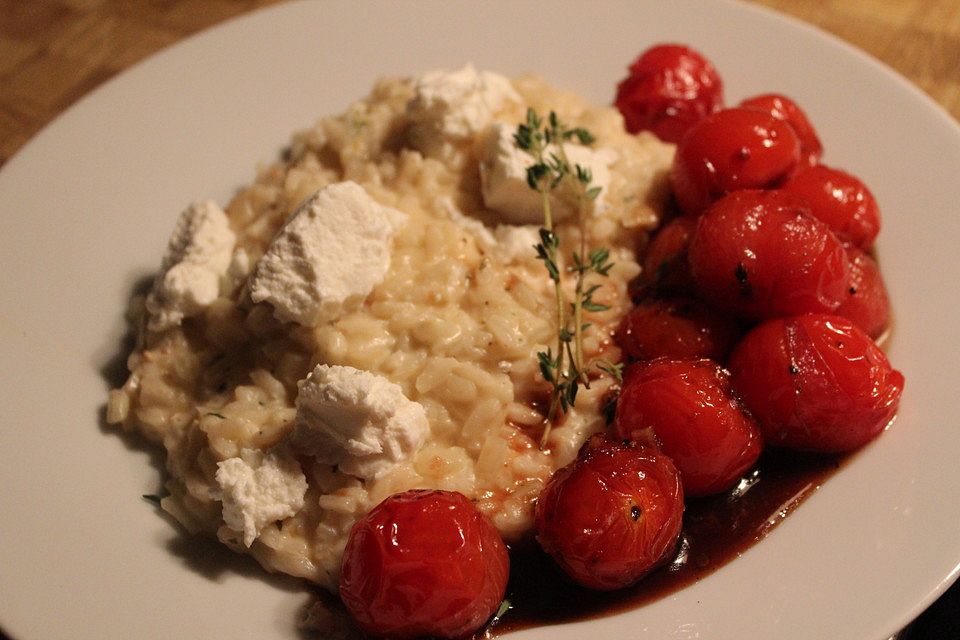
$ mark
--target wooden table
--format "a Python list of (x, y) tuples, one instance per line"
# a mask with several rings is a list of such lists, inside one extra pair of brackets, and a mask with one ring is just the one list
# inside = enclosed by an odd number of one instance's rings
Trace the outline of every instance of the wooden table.
[[(184, 37), (236, 15), (274, 3), (279, 0), (147, 0), (131, 2), (103, 0), (0, 0), (0, 166), (43, 126), (90, 90), (129, 66)], [(960, 0), (751, 0), (823, 28), (880, 59), (915, 83), (960, 120)], [(901, 636), (906, 640), (960, 637), (960, 587), (955, 587)]]
[[(125, 2), (105, 0), (0, 0), (0, 165), (44, 125), (86, 93), (125, 68), (184, 37), (233, 16), (277, 2), (273, 0), (174, 0)], [(960, 120), (960, 0), (753, 0), (811, 23), (833, 33), (882, 60), (915, 83)]]

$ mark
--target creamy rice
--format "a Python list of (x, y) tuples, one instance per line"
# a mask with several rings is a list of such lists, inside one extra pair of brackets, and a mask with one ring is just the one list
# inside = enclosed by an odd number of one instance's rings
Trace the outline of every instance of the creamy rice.
[[(536, 353), (555, 341), (553, 289), (533, 249), (514, 257), (488, 243), (500, 216), (483, 208), (475, 139), (430, 159), (410, 147), (406, 106), (414, 92), (409, 78), (379, 81), (368, 98), (294, 136), (287, 159), (262, 169), (253, 185), (241, 190), (225, 208), (239, 243), (254, 264), (297, 204), (324, 186), (344, 180), (355, 180), (379, 203), (404, 211), (410, 220), (395, 236), (390, 271), (359, 308), (336, 320), (310, 328), (276, 320), (268, 303), (252, 304), (241, 268), (232, 271), (221, 288), (226, 292), (198, 316), (160, 332), (148, 330), (141, 300), (134, 303), (140, 342), (127, 361), (131, 374), (124, 386), (109, 393), (108, 421), (139, 431), (166, 449), (169, 478), (162, 506), (193, 533), (213, 534), (236, 551), (252, 554), (266, 569), (303, 577), (335, 590), (343, 547), (353, 522), (391, 493), (425, 487), (459, 491), (475, 501), (510, 542), (531, 529), (534, 500), (553, 471), (571, 461), (584, 440), (605, 425), (601, 412), (612, 383), (600, 378), (579, 395), (576, 408), (551, 433), (547, 450), (539, 449), (549, 388), (538, 371)], [(298, 459), (309, 483), (304, 507), (293, 517), (267, 525), (248, 549), (239, 534), (225, 525), (215, 475), (218, 463), (249, 449), (267, 450), (281, 444), (294, 426), (297, 385), (319, 363), (347, 365), (386, 377), (425, 408), (432, 430), (428, 443), (414, 456), (375, 480), (361, 481), (301, 455)], [(611, 333), (628, 306), (627, 283), (640, 272), (635, 253), (658, 220), (668, 196), (666, 174), (674, 149), (646, 134), (628, 135), (616, 110), (591, 107), (578, 97), (552, 88), (534, 77), (512, 81), (525, 104), (509, 105), (494, 117), (513, 126), (523, 119), (527, 104), (544, 113), (554, 109), (566, 123), (587, 128), (597, 139), (595, 145), (615, 151), (605, 210), (589, 219), (589, 245), (609, 247), (615, 265), (593, 298), (611, 309), (587, 315), (586, 356), (620, 360)], [(571, 221), (559, 226), (562, 247), (576, 246), (579, 236)]]

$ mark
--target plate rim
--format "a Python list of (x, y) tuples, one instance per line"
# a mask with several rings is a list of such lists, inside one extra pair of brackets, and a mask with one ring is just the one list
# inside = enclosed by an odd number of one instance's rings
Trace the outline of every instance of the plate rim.
[[(212, 32), (230, 29), (235, 23), (258, 20), (263, 13), (286, 10), (293, 6), (310, 4), (308, 0), (299, 0), (259, 8), (241, 15), (229, 18), (209, 28), (203, 29), (167, 46), (120, 72), (90, 91), (46, 124), (15, 152), (11, 155), (0, 169), (0, 186), (4, 185), (2, 180), (23, 162), (28, 162), (39, 140), (55, 136), (61, 127), (81, 111), (100, 96), (113, 90), (117, 83), (123, 82), (133, 72), (143, 73), (143, 68), (171, 55), (193, 41), (207, 37)], [(815, 26), (769, 8), (744, 2), (734, 2), (727, 0), (714, 0), (714, 4), (732, 4), (762, 14), (768, 19), (783, 21), (811, 33), (841, 48), (860, 61), (882, 71), (888, 80), (895, 82), (901, 90), (906, 89), (915, 102), (936, 113), (941, 121), (951, 128), (953, 134), (960, 138), (960, 124), (936, 101), (885, 63), (876, 59), (857, 47)], [(928, 592), (926, 597), (912, 608), (908, 622), (925, 609), (960, 577), (960, 559), (950, 571)]]

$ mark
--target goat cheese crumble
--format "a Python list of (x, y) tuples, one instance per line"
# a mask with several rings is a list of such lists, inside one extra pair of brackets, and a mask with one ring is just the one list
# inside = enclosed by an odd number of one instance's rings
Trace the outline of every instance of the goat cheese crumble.
[(278, 319), (312, 327), (322, 321), (331, 320), (359, 304), (385, 276), (389, 268), (393, 236), (407, 218), (406, 214), (378, 203), (359, 185), (351, 180), (330, 185), (318, 191), (301, 205), (273, 240), (258, 263), (250, 281), (251, 299), (255, 302), (270, 302)]
[(408, 458), (424, 444), (430, 429), (424, 407), (405, 396), (400, 386), (378, 375), (346, 366), (318, 365), (301, 384), (296, 402), (297, 420), (290, 442), (295, 449), (324, 463), (336, 464), (341, 471), (362, 478), (375, 478), (386, 472), (391, 466)]
[(169, 242), (159, 273), (146, 300), (146, 307), (149, 314), (148, 327), (154, 331), (161, 331), (180, 324), (184, 318), (196, 315), (220, 295), (220, 284), (230, 265), (236, 237), (223, 210), (212, 199), (193, 204), (181, 213)]
[(428, 155), (438, 155), (444, 153), (445, 143), (466, 141), (484, 130), (491, 121), (495, 112), (501, 109), (508, 103), (518, 103), (522, 101), (508, 78), (490, 71), (478, 71), (470, 64), (456, 71), (434, 71), (425, 74), (418, 79), (415, 86), (415, 96), (407, 106), (407, 114), (413, 126), (412, 136), (415, 144)]
[(220, 488), (223, 520), (228, 528), (242, 534), (244, 546), (250, 547), (267, 524), (293, 516), (303, 507), (307, 484), (306, 479), (297, 461), (291, 456), (274, 452), (268, 453), (255, 449), (243, 449), (239, 457), (230, 458), (218, 463), (215, 478)]
[[(533, 164), (532, 158), (525, 152), (517, 147), (513, 138), (516, 128), (503, 123), (496, 123), (490, 127), (482, 143), (480, 168), (482, 197), (486, 206), (500, 213), (505, 222), (520, 225), (539, 224), (543, 219), (542, 200), (540, 193), (530, 188), (527, 181), (527, 168)], [(591, 185), (602, 188), (599, 195), (592, 203), (594, 211), (603, 211), (605, 195), (610, 183), (610, 166), (616, 159), (616, 153), (609, 149), (594, 149), (569, 142), (564, 144), (564, 150), (571, 165), (578, 165), (590, 170), (592, 177)], [(576, 196), (565, 184), (551, 192), (551, 206), (555, 222), (563, 220), (577, 210)], [(548, 147), (547, 154), (556, 153), (555, 149)]]

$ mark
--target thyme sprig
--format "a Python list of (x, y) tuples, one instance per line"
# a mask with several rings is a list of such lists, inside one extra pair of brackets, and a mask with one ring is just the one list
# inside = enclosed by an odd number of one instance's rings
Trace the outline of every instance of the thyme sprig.
[[(586, 277), (592, 273), (607, 277), (612, 266), (609, 250), (600, 247), (587, 252), (586, 214), (590, 203), (598, 197), (602, 188), (593, 184), (591, 169), (571, 162), (564, 144), (575, 141), (583, 145), (590, 145), (596, 140), (589, 131), (581, 127), (567, 127), (552, 110), (545, 120), (531, 107), (526, 113), (526, 121), (518, 126), (514, 139), (515, 145), (534, 160), (525, 173), (528, 186), (540, 194), (543, 214), (543, 225), (539, 232), (540, 242), (535, 248), (554, 285), (556, 304), (557, 344), (537, 353), (539, 368), (545, 380), (553, 386), (540, 448), (545, 447), (552, 426), (559, 414), (568, 412), (575, 404), (580, 387), (589, 388), (589, 373), (594, 368), (619, 380), (620, 366), (601, 360), (586, 363), (583, 351), (583, 334), (592, 326), (583, 319), (584, 312), (602, 312), (610, 307), (594, 300), (593, 295), (600, 288), (600, 284), (586, 285)], [(565, 183), (571, 184), (576, 200), (576, 212), (580, 238), (578, 250), (572, 252), (569, 268), (562, 269), (559, 261), (560, 241), (555, 229), (551, 193)], [(568, 301), (563, 286), (564, 272), (575, 275), (573, 302)]]

